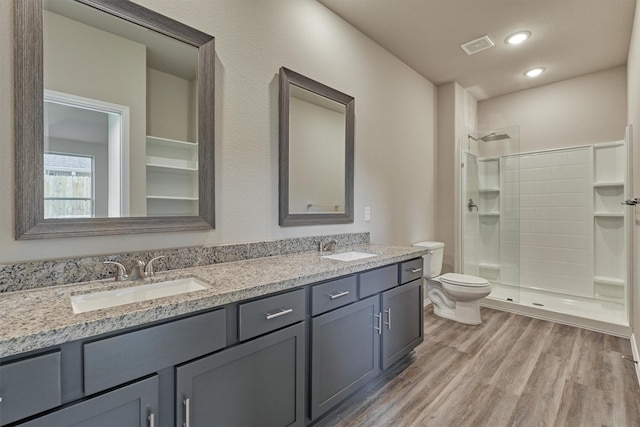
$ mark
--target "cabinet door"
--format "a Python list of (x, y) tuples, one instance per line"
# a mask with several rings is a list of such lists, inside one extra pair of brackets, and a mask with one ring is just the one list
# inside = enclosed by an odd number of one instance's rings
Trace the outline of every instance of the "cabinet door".
[(129, 385), (64, 408), (20, 425), (22, 427), (66, 427), (70, 426), (79, 427), (154, 427), (158, 424), (156, 419), (158, 400), (158, 378), (155, 376)]
[(315, 419), (373, 378), (379, 373), (379, 315), (379, 295), (371, 297), (312, 319), (311, 356), (311, 419)]
[(386, 369), (409, 352), (423, 341), (423, 298), (422, 277), (409, 283), (382, 293), (383, 322), (382, 345), (382, 370)]
[(176, 368), (176, 425), (186, 427), (241, 426), (304, 426), (305, 323), (300, 323)]

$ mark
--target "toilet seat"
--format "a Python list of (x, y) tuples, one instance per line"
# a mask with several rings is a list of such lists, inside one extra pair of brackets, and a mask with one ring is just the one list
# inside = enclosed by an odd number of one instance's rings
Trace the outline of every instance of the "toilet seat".
[(453, 285), (472, 287), (486, 287), (490, 283), (485, 279), (475, 276), (468, 275), (455, 273), (446, 273), (438, 278), (441, 282)]

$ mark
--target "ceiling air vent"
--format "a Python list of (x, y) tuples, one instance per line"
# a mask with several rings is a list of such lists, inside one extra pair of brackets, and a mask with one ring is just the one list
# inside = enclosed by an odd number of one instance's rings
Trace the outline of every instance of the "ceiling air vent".
[(486, 34), (485, 36), (478, 38), (460, 45), (463, 50), (469, 55), (471, 55), (486, 49), (493, 47), (494, 45), (493, 41)]

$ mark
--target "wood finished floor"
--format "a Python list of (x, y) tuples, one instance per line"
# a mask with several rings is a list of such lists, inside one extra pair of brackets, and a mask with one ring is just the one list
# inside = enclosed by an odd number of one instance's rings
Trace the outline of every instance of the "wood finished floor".
[(640, 392), (633, 362), (622, 360), (622, 355), (631, 355), (630, 340), (495, 310), (482, 308), (482, 326), (470, 326), (436, 317), (430, 306), (425, 309), (425, 340), (411, 356), (400, 362), (334, 409), (314, 426), (421, 426), (454, 427), (547, 426), (562, 426), (579, 427), (602, 426), (628, 427), (640, 426)]

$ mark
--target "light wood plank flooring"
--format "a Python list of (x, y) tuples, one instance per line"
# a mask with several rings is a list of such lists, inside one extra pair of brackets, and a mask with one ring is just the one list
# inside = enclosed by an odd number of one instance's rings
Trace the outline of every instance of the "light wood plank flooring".
[(622, 360), (622, 355), (631, 356), (630, 340), (490, 309), (482, 308), (482, 326), (469, 326), (436, 317), (430, 306), (425, 309), (425, 341), (409, 356), (334, 409), (314, 426), (421, 426), (454, 427), (547, 426), (565, 426), (578, 427), (601, 426), (629, 427), (640, 426), (640, 392), (633, 362)]

